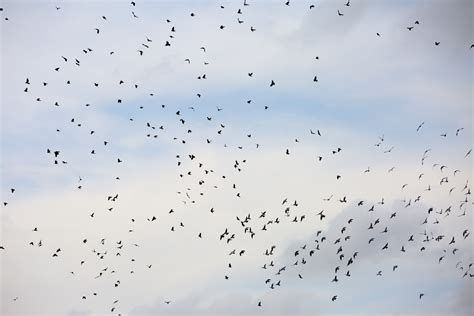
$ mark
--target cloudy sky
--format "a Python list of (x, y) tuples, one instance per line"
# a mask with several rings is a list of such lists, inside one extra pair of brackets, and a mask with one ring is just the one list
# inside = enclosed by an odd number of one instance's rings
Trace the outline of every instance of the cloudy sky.
[(472, 167), (473, 3), (467, 0), (397, 1), (278, 1), (143, 1), (1, 1), (1, 144), (0, 309), (2, 315), (460, 315), (473, 315)]

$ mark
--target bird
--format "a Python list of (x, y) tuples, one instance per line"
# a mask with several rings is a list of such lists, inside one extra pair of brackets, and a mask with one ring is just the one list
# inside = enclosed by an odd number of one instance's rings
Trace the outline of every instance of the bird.
[(423, 122), (419, 124), (416, 130), (418, 132), (425, 123), (426, 122)]
[(320, 220), (324, 220), (322, 219), (324, 218), (327, 216), (323, 214), (324, 210), (316, 214), (320, 217)]

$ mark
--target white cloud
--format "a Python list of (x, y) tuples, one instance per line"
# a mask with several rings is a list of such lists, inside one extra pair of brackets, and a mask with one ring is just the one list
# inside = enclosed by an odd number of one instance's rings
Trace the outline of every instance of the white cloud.
[[(473, 304), (467, 298), (472, 290), (454, 267), (458, 258), (465, 269), (472, 258), (472, 237), (462, 240), (461, 231), (469, 228), (472, 204), (458, 208), (467, 191), (462, 189), (467, 181), (472, 182), (472, 161), (464, 156), (472, 143), (469, 37), (465, 27), (472, 24), (466, 3), (400, 6), (389, 3), (352, 3), (349, 8), (324, 0), (310, 11), (305, 3), (252, 3), (237, 16), (238, 3), (220, 5), (144, 2), (133, 9), (140, 18), (133, 19), (129, 3), (63, 3), (57, 12), (50, 3), (6, 3), (2, 37), (2, 198), (10, 203), (2, 209), (2, 312), (6, 314), (90, 315), (115, 312), (140, 315), (183, 314), (265, 314), (363, 313), (376, 315), (379, 311), (424, 314), (442, 313), (469, 314)], [(279, 265), (291, 265), (295, 247), (313, 243), (315, 231), (322, 229), (332, 245), (304, 267), (298, 266), (305, 279), (300, 280), (292, 269), (282, 277), (283, 286), (272, 292), (264, 282), (268, 272), (260, 268), (269, 259)], [(333, 241), (348, 217), (356, 217), (347, 253), (359, 248), (360, 257), (354, 266), (352, 279), (335, 288), (330, 282), (335, 262)], [(423, 256), (398, 254), (398, 246), (408, 233), (420, 234), (428, 205), (438, 211), (452, 206), (451, 216), (430, 214), (429, 233), (447, 235), (440, 244), (432, 242)], [(372, 248), (367, 248), (367, 223), (380, 215), (382, 222), (375, 235), (387, 225), (391, 248), (384, 257)], [(456, 236), (457, 255), (449, 255), (441, 266), (436, 262), (452, 236)], [(250, 212), (255, 238), (251, 240), (235, 217), (242, 219)], [(45, 148), (61, 151), (60, 159), (69, 163), (55, 166)], [(289, 202), (299, 201), (288, 219), (280, 202), (287, 197)], [(226, 228), (237, 237), (228, 244), (218, 238)], [(372, 215), (364, 212), (383, 198), (385, 203)], [(177, 27), (171, 47), (164, 47), (172, 26)], [(260, 231), (267, 220), (278, 217), (282, 224), (268, 224), (268, 232)], [(405, 27), (419, 17), (421, 23), (410, 33)], [(228, 256), (232, 249), (246, 249), (244, 256)], [(426, 148), (432, 148), (424, 166), (419, 163)], [(275, 257), (269, 258), (262, 254), (276, 244)], [(327, 217), (322, 223), (315, 214), (324, 208)], [(388, 273), (395, 261), (399, 264), (399, 274)], [(395, 210), (399, 214), (392, 225), (387, 217)], [(412, 200), (413, 207), (403, 208), (401, 199)], [(28, 93), (23, 93), (25, 77), (31, 80)], [(294, 216), (306, 215), (304, 222), (292, 223)], [(419, 288), (427, 292), (421, 303), (417, 297)], [(384, 273), (383, 280), (373, 274), (380, 266)], [(150, 50), (139, 46), (151, 37)], [(385, 140), (380, 147), (373, 146), (384, 133)], [(418, 133), (414, 130), (422, 120), (427, 122)], [(323, 136), (311, 135), (309, 130), (321, 130)], [(354, 206), (360, 199), (366, 201), (362, 209)], [(42, 239), (43, 247), (27, 245)], [(436, 302), (443, 298), (450, 303), (445, 307)], [(58, 258), (51, 257), (58, 247), (62, 249)], [(92, 47), (94, 51), (84, 55), (82, 48)], [(466, 129), (453, 136), (460, 123)], [(435, 49), (432, 42), (438, 39), (443, 43)], [(74, 58), (81, 59), (81, 67), (74, 66)], [(107, 254), (101, 260), (93, 250)], [(329, 300), (335, 293), (339, 298), (334, 304)], [(119, 193), (115, 203), (106, 199)], [(442, 172), (434, 163), (448, 166)], [(445, 175), (450, 183), (438, 184)], [(337, 9), (344, 10), (344, 17), (337, 16)], [(337, 202), (346, 195), (348, 204)], [(94, 32), (95, 26), (102, 30), (98, 37)], [(238, 159), (241, 173), (233, 166)], [(12, 187), (18, 188), (13, 195), (7, 191)], [(257, 218), (266, 209), (266, 219)], [(205, 73), (207, 80), (195, 79)], [(382, 153), (394, 146), (393, 153)], [(467, 217), (458, 217), (465, 209)], [(146, 128), (147, 121), (156, 129)], [(319, 83), (311, 81), (318, 74)], [(330, 203), (322, 200), (332, 195)]]

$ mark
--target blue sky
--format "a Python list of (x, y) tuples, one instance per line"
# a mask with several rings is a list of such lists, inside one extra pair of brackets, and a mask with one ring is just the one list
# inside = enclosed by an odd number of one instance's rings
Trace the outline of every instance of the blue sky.
[[(333, 1), (257, 1), (238, 1), (137, 1), (134, 7), (127, 1), (24, 1), (1, 1), (1, 184), (2, 201), (9, 204), (1, 208), (1, 307), (4, 315), (100, 315), (112, 313), (126, 315), (315, 315), (472, 315), (472, 277), (461, 277), (472, 260), (472, 234), (463, 239), (462, 231), (472, 229), (472, 204), (468, 189), (472, 181), (472, 155), (464, 157), (472, 147), (472, 3), (468, 1), (351, 1), (349, 6)], [(347, 278), (334, 241), (346, 225), (352, 239), (343, 242), (344, 261), (356, 250), (360, 255)], [(251, 228), (257, 233), (251, 240), (236, 219), (252, 213)], [(286, 265), (290, 268), (281, 277), (282, 286), (273, 291), (265, 281), (277, 282), (274, 269)], [(315, 249), (318, 229), (328, 238), (320, 253), (309, 258), (308, 250)], [(292, 268), (295, 250), (306, 244), (308, 249), (300, 252), (308, 262)], [(291, 217), (286, 217), (281, 201), (285, 198), (300, 205), (291, 208)], [(227, 228), (237, 235), (230, 244), (217, 238)], [(422, 242), (424, 233), (446, 236), (441, 242)], [(340, 283), (331, 283), (336, 265), (341, 265)], [(266, 220), (278, 218), (281, 224), (268, 224), (268, 231), (260, 231)], [(452, 206), (452, 214), (426, 213), (429, 206), (438, 212)], [(60, 150), (58, 166), (46, 150)], [(246, 249), (244, 256), (228, 256), (232, 249)], [(381, 222), (374, 232), (366, 229), (378, 217)], [(275, 244), (275, 256), (263, 256), (263, 252)], [(276, 268), (264, 270), (260, 267), (273, 259)], [(379, 250), (387, 240), (391, 246), (385, 253)], [(323, 209), (327, 217), (322, 222), (316, 214)], [(58, 247), (63, 250), (58, 258), (50, 257)], [(108, 252), (102, 260), (91, 251)], [(415, 234), (416, 243), (408, 245), (406, 239)], [(304, 215), (306, 220), (295, 223), (291, 219)], [(398, 251), (402, 245), (411, 249), (405, 254)], [(377, 238), (373, 246), (366, 243), (371, 236)], [(429, 148), (424, 166), (420, 161)], [(117, 201), (106, 200), (119, 193)], [(266, 209), (267, 219), (258, 217)], [(348, 204), (338, 201), (346, 195)], [(454, 235), (457, 244), (448, 245)], [(439, 183), (447, 175), (449, 183)], [(366, 211), (375, 204), (376, 212)], [(389, 234), (379, 233), (388, 226)]]

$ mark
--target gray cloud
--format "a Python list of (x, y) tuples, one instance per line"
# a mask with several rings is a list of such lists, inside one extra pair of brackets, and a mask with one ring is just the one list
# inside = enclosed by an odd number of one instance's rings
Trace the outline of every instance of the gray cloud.
[[(472, 234), (464, 240), (461, 231), (472, 228), (472, 203), (463, 186), (472, 182), (472, 160), (463, 157), (472, 146), (471, 53), (472, 3), (468, 1), (419, 3), (351, 2), (350, 8), (332, 1), (319, 1), (311, 12), (307, 3), (292, 1), (290, 7), (278, 2), (225, 3), (225, 11), (212, 3), (139, 2), (134, 10), (140, 18), (132, 18), (129, 3), (89, 2), (85, 5), (66, 0), (58, 11), (48, 2), (12, 2), (2, 4), (10, 20), (2, 23), (2, 198), (10, 204), (1, 210), (1, 263), (1, 312), (6, 315), (98, 315), (116, 313), (135, 315), (356, 315), (472, 315), (472, 278), (461, 278), (472, 258)], [(344, 225), (352, 239), (341, 242), (345, 258), (340, 262), (334, 242)], [(59, 150), (67, 165), (54, 166), (45, 149)], [(235, 217), (243, 219), (249, 213), (255, 236), (252, 240)], [(308, 257), (319, 229), (327, 239), (314, 256)], [(343, 276), (347, 260), (355, 251), (359, 251), (349, 278)], [(294, 251), (307, 244), (300, 254), (308, 261), (293, 268)], [(281, 200), (299, 201), (286, 218)], [(429, 236), (446, 235), (442, 241), (422, 242), (425, 228)], [(148, 38), (154, 40), (141, 58), (136, 50)], [(237, 236), (228, 243), (218, 237), (226, 228)], [(173, 25), (177, 31), (170, 47), (163, 46)], [(340, 283), (331, 283), (336, 265), (341, 265)], [(283, 285), (272, 291), (264, 281), (268, 278)], [(264, 256), (264, 251), (276, 244), (275, 256)], [(454, 256), (449, 242), (454, 235), (458, 252)], [(419, 163), (426, 148), (431, 148), (424, 166)], [(366, 228), (378, 217), (381, 221), (372, 232)], [(242, 8), (244, 24), (237, 23), (237, 9)], [(287, 272), (275, 277), (275, 270), (286, 264)], [(452, 206), (451, 216), (434, 213)], [(417, 18), (421, 22), (412, 32), (406, 30)], [(246, 251), (243, 256), (229, 256), (233, 249)], [(316, 214), (324, 208), (327, 217), (321, 222)], [(31, 81), (28, 94), (23, 92), (27, 76)], [(260, 268), (273, 259), (274, 269)], [(309, 129), (322, 131), (322, 137), (310, 134)], [(293, 217), (306, 215), (305, 220), (293, 223)], [(443, 176), (450, 178), (448, 184), (438, 184)], [(58, 247), (62, 249), (58, 258), (51, 257)], [(88, 46), (94, 50), (86, 55), (81, 51)], [(423, 121), (427, 122), (417, 134), (416, 127)], [(411, 233), (416, 237), (413, 243), (406, 242)], [(195, 79), (206, 72), (207, 81)], [(95, 34), (94, 27), (101, 28), (101, 37)], [(376, 239), (369, 247), (367, 241), (372, 235)], [(80, 68), (70, 62), (80, 58)], [(428, 216), (427, 209), (433, 205), (435, 211)], [(331, 154), (338, 147), (343, 149), (338, 155)], [(346, 195), (348, 204), (337, 202)], [(279, 225), (266, 223), (279, 218)], [(455, 137), (456, 128), (466, 128)], [(118, 193), (117, 201), (106, 200)], [(466, 196), (470, 201), (458, 208)], [(374, 146), (384, 134), (380, 147)], [(411, 198), (412, 207), (403, 207)], [(366, 211), (374, 203), (376, 211)], [(318, 74), (317, 86), (311, 79)], [(233, 166), (238, 159), (240, 172)], [(387, 241), (389, 249), (380, 250)], [(276, 87), (267, 87), (275, 79)], [(13, 196), (10, 187), (18, 188)]]

